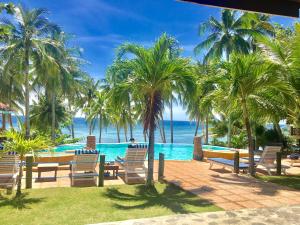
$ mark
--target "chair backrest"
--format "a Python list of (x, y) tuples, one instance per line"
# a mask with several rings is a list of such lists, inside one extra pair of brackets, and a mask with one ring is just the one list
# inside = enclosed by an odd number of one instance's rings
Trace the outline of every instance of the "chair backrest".
[(264, 149), (259, 163), (262, 164), (274, 164), (274, 162), (276, 159), (276, 153), (281, 151), (282, 146), (266, 146), (265, 149)]
[(0, 174), (13, 174), (17, 173), (19, 169), (18, 165), (19, 161), (19, 156), (14, 154), (10, 155), (9, 154), (5, 154), (5, 155), (0, 156)]
[(147, 153), (147, 148), (128, 148), (126, 152), (125, 161), (124, 167), (137, 168), (144, 167), (144, 165)]
[(72, 166), (72, 170), (75, 171), (93, 171), (95, 170), (98, 159), (99, 154), (79, 154), (81, 155), (76, 155), (74, 156), (74, 160)]

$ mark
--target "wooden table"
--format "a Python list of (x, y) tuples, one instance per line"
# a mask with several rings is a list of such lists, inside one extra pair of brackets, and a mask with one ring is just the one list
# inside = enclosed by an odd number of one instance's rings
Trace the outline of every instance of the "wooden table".
[(38, 178), (41, 178), (41, 173), (44, 172), (48, 172), (53, 171), (55, 172), (54, 176), (55, 180), (57, 176), (57, 172), (59, 164), (57, 163), (41, 163), (37, 165), (38, 173)]
[(113, 177), (117, 178), (118, 170), (119, 170), (119, 166), (117, 165), (105, 165), (104, 168), (104, 170), (109, 170), (107, 171), (112, 170), (113, 172)]

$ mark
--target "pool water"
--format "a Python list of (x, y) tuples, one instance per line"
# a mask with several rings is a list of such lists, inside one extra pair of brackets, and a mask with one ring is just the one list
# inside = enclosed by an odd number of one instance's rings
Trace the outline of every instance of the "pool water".
[[(193, 144), (155, 144), (155, 159), (158, 159), (160, 153), (164, 154), (166, 160), (192, 160), (193, 150)], [(114, 161), (117, 156), (123, 157), (125, 156), (128, 143), (122, 143), (120, 144), (97, 144), (96, 149), (102, 154), (106, 155), (106, 161)], [(64, 145), (56, 147), (53, 151), (60, 153), (66, 152), (68, 150), (80, 149), (86, 146), (84, 144), (76, 144), (72, 145)], [(224, 147), (205, 145), (203, 145), (203, 149), (207, 149), (216, 151), (220, 150), (224, 151), (225, 150), (231, 150)]]

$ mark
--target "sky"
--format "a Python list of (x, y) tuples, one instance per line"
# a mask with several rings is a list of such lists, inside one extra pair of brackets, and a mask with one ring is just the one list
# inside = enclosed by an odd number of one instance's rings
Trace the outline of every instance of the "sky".
[[(67, 0), (25, 0), (21, 1), (11, 1), (14, 3), (20, 3), (29, 8), (46, 8), (49, 12), (48, 16), (51, 21), (57, 23), (65, 32), (70, 34), (74, 37), (71, 44), (81, 48), (83, 52), (83, 57), (88, 63), (83, 69), (98, 80), (104, 77), (106, 69), (113, 61), (115, 54), (115, 49), (121, 44), (125, 42), (133, 42), (141, 44), (147, 47), (151, 45), (161, 34), (165, 32), (175, 37), (180, 43), (183, 50), (183, 56), (190, 57), (196, 60), (202, 57), (193, 55), (193, 48), (204, 38), (198, 36), (198, 30), (199, 24), (206, 21), (211, 16), (218, 18), (220, 17), (220, 9), (203, 6), (172, 0)], [(297, 20), (289, 18), (274, 16), (271, 20), (286, 26), (290, 26)], [(186, 114), (180, 105), (174, 108), (174, 120), (187, 120)], [(169, 113), (165, 112), (165, 118), (169, 119)]]

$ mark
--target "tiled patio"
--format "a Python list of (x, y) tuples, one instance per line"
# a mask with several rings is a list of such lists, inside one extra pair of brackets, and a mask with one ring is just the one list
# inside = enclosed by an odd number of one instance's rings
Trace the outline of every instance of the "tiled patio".
[(171, 161), (166, 163), (165, 174), (165, 180), (175, 184), (186, 190), (212, 202), (218, 206), (226, 210), (234, 210), (248, 208), (275, 207), (300, 204), (300, 191), (277, 185), (270, 183), (263, 182), (245, 175), (236, 175), (227, 170), (224, 170), (217, 166), (215, 167), (216, 169), (209, 170), (209, 164), (205, 162), (189, 161), (185, 161), (179, 162)]

